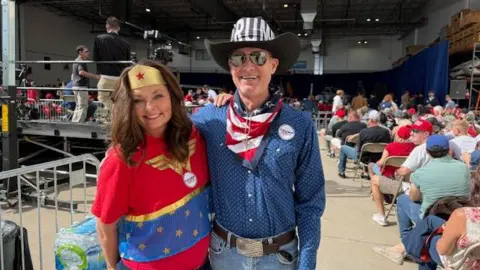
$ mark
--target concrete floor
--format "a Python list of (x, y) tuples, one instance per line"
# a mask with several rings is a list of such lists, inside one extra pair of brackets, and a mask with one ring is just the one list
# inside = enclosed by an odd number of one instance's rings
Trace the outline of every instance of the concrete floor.
[[(335, 270), (339, 269), (343, 270), (378, 269), (402, 269), (407, 270), (419, 269), (415, 263), (407, 262), (400, 266), (374, 253), (372, 248), (377, 245), (393, 245), (399, 243), (399, 234), (394, 211), (390, 214), (389, 220), (390, 226), (382, 227), (370, 220), (376, 209), (369, 195), (369, 187), (360, 189), (360, 180), (342, 179), (337, 176), (337, 160), (326, 157), (322, 150), (322, 160), (326, 182), (327, 203), (326, 210), (322, 218), (321, 244), (317, 257), (317, 269)], [(353, 177), (353, 171), (347, 170), (347, 176)], [(364, 186), (369, 184), (364, 182)]]
[[(318, 254), (317, 269), (327, 270), (370, 269), (418, 269), (415, 264), (407, 262), (403, 266), (399, 266), (377, 255), (371, 250), (374, 245), (392, 245), (399, 242), (398, 228), (395, 224), (395, 217), (392, 213), (389, 220), (393, 225), (386, 227), (381, 227), (371, 222), (371, 217), (375, 210), (374, 205), (370, 198), (368, 188), (360, 189), (359, 181), (354, 182), (350, 179), (340, 179), (337, 175), (337, 160), (327, 158), (322, 150), (322, 159), (326, 180), (327, 204), (326, 210), (322, 220), (322, 233), (321, 244)], [(29, 243), (34, 261), (35, 269), (42, 269), (51, 270), (55, 269), (53, 250), (54, 250), (54, 238), (56, 230), (54, 210), (41, 208), (39, 212), (33, 204), (23, 205), (23, 225), (29, 231)], [(2, 218), (19, 223), (18, 207), (12, 209), (2, 204)], [(78, 201), (80, 210), (84, 209), (84, 193), (83, 188), (79, 187), (72, 192), (74, 201)], [(70, 223), (69, 211), (59, 211), (59, 228), (66, 228)], [(91, 186), (86, 189), (88, 210), (94, 198), (95, 187)], [(41, 221), (42, 263), (40, 259), (38, 221), (38, 213), (40, 213)], [(65, 189), (60, 192), (60, 199), (69, 200), (70, 192)], [(73, 216), (75, 221), (81, 220), (85, 214), (76, 212)], [(346, 175), (353, 175), (350, 171)]]

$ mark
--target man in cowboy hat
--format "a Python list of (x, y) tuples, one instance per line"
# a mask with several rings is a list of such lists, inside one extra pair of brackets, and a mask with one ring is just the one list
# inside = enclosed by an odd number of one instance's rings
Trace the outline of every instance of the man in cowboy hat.
[(213, 269), (251, 269), (252, 262), (257, 269), (315, 269), (320, 237), (320, 221), (325, 205), (324, 176), (320, 156), (317, 135), (311, 119), (308, 115), (293, 109), (282, 102), (280, 89), (270, 85), (272, 75), (289, 69), (299, 56), (300, 42), (293, 33), (286, 33), (276, 37), (266, 22), (260, 18), (241, 18), (234, 26), (230, 42), (216, 43), (206, 40), (206, 48), (217, 64), (230, 72), (237, 89), (227, 106), (218, 108), (211, 105), (200, 110), (192, 117), (196, 126), (206, 140), (213, 195), (213, 207), (215, 219), (210, 248), (210, 259)]

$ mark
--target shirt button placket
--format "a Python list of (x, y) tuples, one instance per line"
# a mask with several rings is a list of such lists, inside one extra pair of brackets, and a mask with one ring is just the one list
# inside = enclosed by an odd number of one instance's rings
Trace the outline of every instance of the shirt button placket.
[[(246, 194), (248, 198), (247, 197), (246, 203), (247, 205), (246, 210), (247, 208), (247, 213), (246, 217), (248, 222), (246, 223), (249, 223), (253, 222), (253, 217), (252, 213), (255, 211), (253, 194), (254, 193), (254, 189), (255, 177), (252, 171), (248, 169), (247, 174), (248, 172), (247, 179), (246, 188), (247, 194)], [(247, 228), (251, 227), (247, 224)]]

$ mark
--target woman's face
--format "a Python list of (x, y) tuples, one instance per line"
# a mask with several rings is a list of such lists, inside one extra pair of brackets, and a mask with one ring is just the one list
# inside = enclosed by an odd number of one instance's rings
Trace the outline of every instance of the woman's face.
[(162, 137), (169, 121), (172, 115), (172, 107), (170, 94), (166, 85), (153, 85), (134, 90), (133, 93), (135, 108), (137, 119), (147, 134), (156, 137)]

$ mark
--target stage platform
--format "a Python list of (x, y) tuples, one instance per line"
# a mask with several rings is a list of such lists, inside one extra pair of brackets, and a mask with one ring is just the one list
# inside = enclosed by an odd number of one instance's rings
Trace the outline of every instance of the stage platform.
[(47, 136), (51, 136), (69, 138), (82, 138), (89, 139), (108, 140), (109, 136), (107, 126), (105, 125), (93, 122), (81, 123), (64, 122), (43, 120), (17, 120), (18, 133), (24, 135)]

